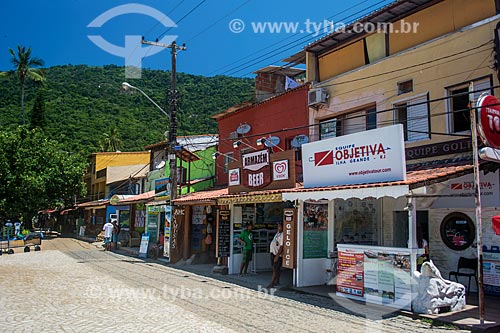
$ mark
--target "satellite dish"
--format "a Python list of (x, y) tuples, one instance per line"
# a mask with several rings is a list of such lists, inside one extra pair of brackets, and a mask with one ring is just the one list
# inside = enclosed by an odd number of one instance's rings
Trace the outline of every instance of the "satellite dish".
[(297, 148), (302, 147), (300, 146), (309, 142), (309, 139), (307, 135), (304, 135), (303, 134), (295, 136), (291, 142), (292, 147)]
[(269, 147), (273, 147), (277, 146), (280, 142), (280, 138), (276, 136), (272, 136), (268, 138), (267, 137), (265, 143), (264, 141), (265, 146)]
[(248, 133), (251, 129), (251, 126), (249, 124), (245, 123), (243, 123), (238, 126), (237, 130), (236, 130), (238, 134), (244, 134)]
[(166, 163), (164, 160), (160, 161), (155, 167), (156, 169), (160, 169), (164, 167)]

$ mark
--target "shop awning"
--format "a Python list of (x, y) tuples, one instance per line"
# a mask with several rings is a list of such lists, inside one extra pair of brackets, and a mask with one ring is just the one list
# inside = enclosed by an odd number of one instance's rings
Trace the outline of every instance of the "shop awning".
[(102, 199), (100, 200), (92, 201), (80, 203), (76, 205), (78, 207), (88, 209), (101, 209), (106, 208), (106, 206), (109, 202), (110, 201), (106, 199)]
[(151, 191), (136, 195), (126, 196), (125, 197), (118, 200), (117, 203), (113, 203), (113, 204), (120, 205), (125, 205), (139, 203), (143, 203), (148, 202), (154, 199), (155, 195), (155, 190)]
[(459, 177), (473, 172), (473, 165), (462, 165), (460, 166), (444, 166), (411, 171), (407, 172), (407, 179), (403, 181), (374, 183), (354, 185), (331, 186), (329, 187), (307, 188), (299, 187), (299, 188), (283, 190), (283, 200), (302, 200), (339, 199), (358, 198), (362, 199), (370, 197), (376, 198), (387, 197), (391, 197), (396, 198), (410, 194), (410, 191), (436, 183), (445, 181), (449, 179)]

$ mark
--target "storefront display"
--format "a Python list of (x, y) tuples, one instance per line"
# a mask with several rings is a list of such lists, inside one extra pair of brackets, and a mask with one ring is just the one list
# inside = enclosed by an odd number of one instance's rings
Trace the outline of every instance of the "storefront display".
[(322, 258), (326, 258), (328, 253), (327, 246), (328, 248), (328, 203), (321, 203), (309, 202), (304, 203), (303, 224), (303, 259)]
[(335, 200), (334, 204), (335, 218), (335, 245), (351, 243), (366, 245), (378, 245), (377, 232), (380, 222), (380, 205), (377, 199), (370, 198), (360, 199), (353, 198), (346, 200)]

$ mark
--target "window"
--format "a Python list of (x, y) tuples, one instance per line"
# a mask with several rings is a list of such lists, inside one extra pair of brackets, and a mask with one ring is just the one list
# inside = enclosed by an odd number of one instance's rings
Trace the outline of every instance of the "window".
[(233, 152), (229, 152), (229, 153), (224, 154), (224, 166), (223, 171), (224, 173), (228, 173), (228, 164), (233, 161), (235, 161), (236, 160), (232, 157), (234, 156)]
[(429, 139), (430, 135), (429, 113), (428, 104), (428, 94), (402, 103), (395, 104), (395, 122), (403, 125), (405, 141), (410, 142)]
[(377, 128), (377, 116), (375, 107), (366, 110), (354, 112), (340, 116), (336, 118), (325, 120), (320, 122), (320, 140), (326, 139), (328, 138), (351, 134)]
[(474, 224), (470, 218), (466, 215), (462, 213), (458, 212), (454, 212), (447, 215), (442, 221), (440, 231), (442, 239), (446, 246), (453, 250), (459, 251), (467, 249), (471, 245), (475, 238), (475, 228)]
[[(469, 105), (468, 84), (465, 84), (457, 86), (448, 89), (450, 117), (450, 133), (456, 133), (470, 131), (470, 116)], [(483, 92), (491, 93), (490, 87), (491, 85), (490, 78), (479, 80), (473, 81), (474, 85), (474, 100), (476, 101)]]
[(398, 95), (414, 91), (413, 90), (413, 80), (408, 80), (406, 81), (397, 83), (398, 89)]

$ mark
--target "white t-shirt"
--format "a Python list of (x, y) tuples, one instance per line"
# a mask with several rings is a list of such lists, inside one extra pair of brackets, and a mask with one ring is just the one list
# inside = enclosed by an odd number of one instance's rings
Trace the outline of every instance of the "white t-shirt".
[(106, 238), (110, 238), (112, 237), (112, 233), (114, 228), (113, 224), (111, 222), (107, 222), (103, 227), (104, 233), (104, 237)]
[(280, 248), (283, 244), (283, 234), (282, 232), (278, 232), (274, 237), (270, 245), (270, 251), (273, 255), (277, 255), (278, 252)]

